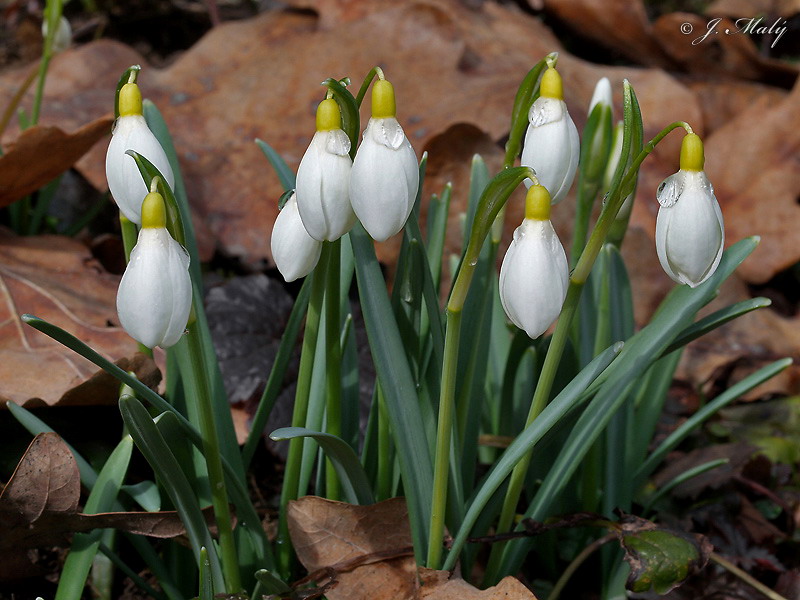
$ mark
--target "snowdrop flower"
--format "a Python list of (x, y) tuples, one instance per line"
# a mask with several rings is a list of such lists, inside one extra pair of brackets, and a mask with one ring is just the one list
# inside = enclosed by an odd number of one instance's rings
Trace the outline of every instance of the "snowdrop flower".
[(554, 204), (562, 200), (568, 192), (575, 176), (579, 158), (579, 138), (577, 130), (569, 114), (563, 98), (563, 87), (561, 77), (551, 65), (543, 74), (540, 86), (540, 96), (532, 105), (528, 115), (529, 121), (520, 164), (533, 168), (541, 185), (552, 191), (551, 197)]
[(609, 154), (612, 143), (613, 121), (613, 110), (611, 85), (607, 77), (603, 77), (597, 83), (589, 106), (587, 123), (594, 118), (595, 126), (590, 137), (586, 138), (588, 126), (584, 131), (584, 138), (583, 143), (588, 146), (585, 150), (585, 165), (581, 166), (584, 179), (588, 182), (595, 182), (599, 183), (602, 179), (604, 170), (609, 159)]
[(317, 109), (316, 132), (298, 168), (296, 188), (297, 204), (302, 222), (309, 235), (319, 241), (335, 241), (350, 230), (356, 219), (349, 199), (349, 187), (352, 164), (349, 154), (351, 147), (350, 139), (341, 128), (341, 117), (338, 105), (334, 99), (330, 98), (322, 101)]
[(402, 229), (412, 210), (419, 184), (419, 174), (416, 156), (400, 125), (395, 117), (396, 111), (394, 90), (391, 83), (382, 78), (373, 85), (372, 96), (372, 116), (363, 134), (363, 140), (357, 152), (353, 165), (350, 181), (350, 197), (355, 214), (373, 239), (383, 241), (396, 234)]
[(500, 273), (499, 289), (502, 306), (510, 320), (534, 339), (543, 334), (559, 315), (566, 296), (568, 281), (568, 266), (565, 252), (549, 219), (551, 199), (546, 189), (540, 185), (534, 185), (528, 189), (524, 222), (514, 231), (513, 240), (503, 260)]
[(142, 204), (142, 214), (140, 220), (142, 224), (137, 243), (131, 252), (130, 261), (121, 280), (117, 296), (117, 309), (121, 325), (132, 337), (149, 348), (160, 346), (165, 349), (177, 343), (185, 330), (189, 318), (192, 301), (192, 291), (189, 270), (189, 256), (185, 249), (171, 237), (166, 228), (166, 211), (163, 197), (157, 193), (148, 193)]
[(313, 270), (317, 263), (321, 253), (322, 243), (309, 235), (304, 226), (299, 213), (296, 194), (292, 194), (276, 218), (271, 238), (271, 250), (274, 262), (286, 282), (290, 282), (307, 275)]
[[(72, 31), (68, 20), (62, 15), (59, 20), (56, 32), (53, 38), (52, 45), (52, 52), (57, 53), (62, 52), (68, 48), (72, 39)], [(42, 23), (41, 31), (43, 38), (47, 38), (49, 27), (47, 18), (45, 18)]]
[(724, 243), (724, 228), (722, 214), (711, 184), (703, 171), (704, 161), (703, 143), (694, 133), (685, 135), (682, 145), (679, 171), (662, 182), (657, 191), (657, 199), (660, 205), (656, 225), (656, 248), (660, 262), (666, 273), (676, 282), (695, 287), (707, 280), (715, 271), (721, 259)]
[(132, 149), (150, 161), (162, 174), (170, 187), (174, 189), (174, 176), (165, 153), (160, 144), (148, 127), (142, 113), (142, 95), (136, 83), (127, 83), (121, 88), (119, 96), (119, 117), (116, 122), (106, 158), (106, 175), (110, 191), (120, 210), (127, 219), (141, 226), (141, 213), (142, 201), (148, 192), (134, 160), (131, 156), (124, 154), (127, 150)]

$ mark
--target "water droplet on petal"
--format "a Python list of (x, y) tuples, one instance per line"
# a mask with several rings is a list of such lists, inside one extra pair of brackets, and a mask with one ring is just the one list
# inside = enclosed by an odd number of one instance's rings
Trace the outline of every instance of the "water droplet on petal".
[(657, 200), (662, 207), (669, 208), (675, 205), (683, 192), (685, 185), (685, 178), (683, 172), (678, 172), (665, 179), (659, 186), (656, 193)]

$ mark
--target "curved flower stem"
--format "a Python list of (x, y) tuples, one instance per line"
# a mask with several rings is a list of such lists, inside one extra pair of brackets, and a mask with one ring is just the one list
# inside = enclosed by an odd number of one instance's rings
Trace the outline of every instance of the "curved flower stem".
[[(326, 361), (326, 432), (341, 438), (342, 433), (341, 394), (341, 357), (340, 334), (340, 239), (326, 244), (327, 248), (325, 306), (326, 316), (325, 325)], [(326, 464), (326, 497), (331, 500), (340, 500), (340, 484), (332, 463), (328, 458)]]
[[(578, 307), (584, 285), (607, 236), (615, 217), (635, 178), (643, 160), (668, 133), (677, 128), (692, 129), (684, 122), (674, 122), (663, 129), (647, 144), (632, 162), (618, 186), (612, 190), (571, 276), (564, 305), (551, 340), (534, 394), (525, 425), (529, 427), (545, 407), (551, 392), (557, 369), (562, 357), (573, 319)], [(517, 465), (512, 472), (496, 531), (497, 535), (508, 532), (511, 527), (532, 455), (529, 451)], [(493, 545), (484, 583), (492, 583), (497, 580), (503, 552), (506, 542)]]
[[(323, 247), (323, 253), (317, 266), (311, 276), (311, 295), (306, 317), (292, 421), (292, 427), (304, 427), (306, 422), (316, 347), (325, 288), (325, 263), (327, 254)], [(286, 579), (290, 579), (291, 552), (286, 511), (290, 501), (297, 498), (302, 458), (303, 438), (293, 438), (290, 442), (280, 501), (279, 531), (277, 541), (277, 559), (281, 575)]]
[(45, 17), (50, 26), (44, 40), (42, 58), (39, 64), (38, 79), (31, 116), (31, 124), (36, 126), (39, 117), (48, 67), (53, 55), (53, 42), (58, 29), (58, 25), (62, 12), (62, 0), (53, 0), (46, 2)]
[(362, 103), (368, 89), (375, 76), (378, 75), (379, 79), (383, 79), (383, 72), (380, 68), (376, 66), (371, 69), (363, 81), (358, 93), (355, 98), (357, 104), (359, 108)]
[(199, 411), (199, 423), (201, 430), (203, 445), (203, 453), (206, 460), (213, 505), (221, 549), (221, 561), (228, 593), (236, 594), (242, 590), (236, 546), (234, 537), (228, 497), (221, 457), (220, 444), (215, 422), (209, 383), (207, 378), (201, 336), (196, 322), (189, 324), (188, 344), (193, 376), (197, 384)]

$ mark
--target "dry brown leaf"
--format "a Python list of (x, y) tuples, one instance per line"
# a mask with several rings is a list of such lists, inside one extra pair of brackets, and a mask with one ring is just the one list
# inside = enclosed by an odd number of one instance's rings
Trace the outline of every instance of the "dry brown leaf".
[(800, 82), (782, 102), (770, 104), (770, 98), (762, 98), (726, 125), (714, 132), (706, 141), (706, 171), (715, 188), (716, 194), (721, 203), (726, 226), (726, 239), (731, 242), (750, 235), (762, 235), (761, 244), (749, 259), (739, 268), (739, 272), (748, 282), (761, 283), (800, 260), (800, 247), (797, 236), (800, 226), (800, 205), (796, 202), (800, 194), (800, 129), (792, 125), (800, 121)]
[(70, 332), (125, 370), (133, 370), (139, 379), (152, 387), (158, 384), (160, 375), (152, 360), (137, 354), (137, 344), (119, 327), (110, 324), (116, 322), (115, 297), (119, 278), (104, 272), (81, 242), (58, 236), (18, 237), (6, 231), (0, 231), (0, 380), (4, 381), (0, 396), (0, 405), (9, 401), (28, 406), (44, 404), (80, 405), (117, 402), (119, 382), (75, 353), (21, 322), (20, 315), (24, 313), (34, 314)]
[(552, 13), (570, 27), (600, 44), (615, 50), (637, 63), (652, 66), (669, 67), (673, 66), (672, 62), (652, 36), (652, 30), (643, 3), (639, 0), (545, 0), (544, 5), (545, 11)]
[(707, 77), (711, 75), (725, 75), (787, 87), (791, 86), (797, 77), (798, 68), (785, 62), (762, 56), (748, 34), (737, 32), (737, 26), (731, 20), (711, 21), (706, 17), (690, 13), (672, 13), (661, 16), (654, 24), (652, 30), (655, 37), (676, 63), (688, 72)]
[(790, 17), (800, 12), (800, 0), (716, 0), (706, 9), (705, 14), (712, 16), (743, 17), (756, 17), (760, 15), (779, 15), (785, 17)]
[(110, 133), (113, 117), (107, 116), (96, 119), (72, 133), (66, 133), (58, 127), (37, 125), (25, 130), (6, 150), (0, 158), (0, 207), (4, 207), (37, 190), (74, 165), (96, 142)]
[[(0, 529), (4, 533), (0, 538), (0, 553), (4, 556), (25, 549), (65, 544), (71, 534), (101, 528), (114, 528), (141, 535), (170, 538), (184, 534), (185, 530), (176, 511), (151, 512), (126, 512), (91, 514), (77, 513), (80, 494), (80, 474), (73, 454), (57, 433), (37, 434), (18, 464), (13, 475), (0, 494)], [(213, 510), (208, 510), (205, 517), (213, 516)]]
[(768, 105), (775, 105), (779, 103), (787, 96), (787, 92), (782, 89), (754, 82), (732, 81), (710, 81), (701, 79), (684, 82), (698, 98), (698, 103), (701, 108), (706, 135), (710, 134), (723, 126), (756, 103), (768, 97)]
[(479, 590), (462, 579), (454, 576), (445, 571), (440, 571), (423, 568), (419, 568), (420, 586), (415, 598), (421, 600), (536, 600), (536, 596), (518, 580), (512, 577), (505, 577), (497, 585), (484, 590)]
[(288, 513), (290, 535), (300, 561), (312, 575), (319, 572), (337, 583), (324, 594), (331, 600), (496, 600), (503, 598), (510, 600), (535, 600), (534, 595), (518, 581), (510, 577), (504, 579), (495, 587), (482, 591), (445, 571), (422, 569), (418, 572), (411, 550), (412, 543), (405, 500), (398, 498), (367, 506), (358, 506), (309, 496), (290, 503)]

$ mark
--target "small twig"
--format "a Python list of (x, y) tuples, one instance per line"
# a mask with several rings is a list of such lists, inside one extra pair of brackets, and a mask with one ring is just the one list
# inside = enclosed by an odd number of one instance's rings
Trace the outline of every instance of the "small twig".
[(788, 503), (768, 488), (753, 480), (745, 477), (740, 474), (734, 475), (734, 480), (748, 487), (755, 492), (765, 497), (781, 508), (787, 515), (792, 515), (792, 510)]
[(567, 567), (561, 575), (546, 600), (557, 600), (561, 592), (573, 574), (586, 559), (596, 550), (605, 544), (616, 539), (617, 535), (614, 532), (597, 539), (582, 550)]
[(328, 579), (335, 581), (335, 577), (338, 573), (347, 572), (361, 566), (393, 559), (414, 555), (414, 550), (412, 546), (404, 547), (371, 553), (363, 555), (329, 566), (323, 567), (312, 572), (291, 584), (291, 588), (295, 588), (317, 580)]
[(761, 593), (771, 600), (788, 600), (786, 598), (766, 586), (741, 569), (736, 566), (716, 553), (712, 552), (710, 556), (711, 560)]

